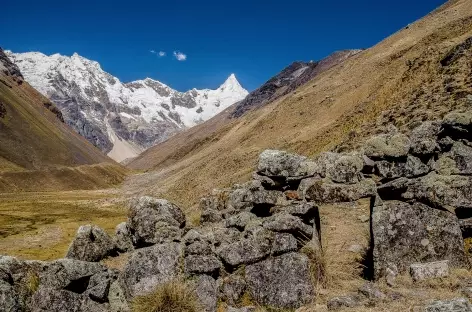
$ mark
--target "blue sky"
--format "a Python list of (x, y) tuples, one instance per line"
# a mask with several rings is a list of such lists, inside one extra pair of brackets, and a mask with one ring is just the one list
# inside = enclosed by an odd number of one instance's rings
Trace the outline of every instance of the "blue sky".
[[(425, 15), (447, 1), (443, 0), (398, 0), (394, 1), (348, 0), (327, 1), (313, 0), (270, 1), (266, 0), (200, 1), (181, 0), (177, 1), (99, 1), (51, 1), (24, 0), (3, 2), (0, 23), (0, 46), (15, 52), (38, 51), (48, 54), (58, 53), (69, 55), (76, 52), (85, 57), (98, 61), (104, 69), (125, 82), (150, 77), (161, 81), (181, 91), (193, 88), (215, 88), (234, 72), (244, 87), (253, 90), (290, 63), (297, 60), (318, 60), (336, 50), (369, 47), (408, 24)], [(187, 56), (186, 60), (178, 61), (174, 55), (175, 50)], [(158, 51), (166, 51), (166, 57), (159, 57)]]

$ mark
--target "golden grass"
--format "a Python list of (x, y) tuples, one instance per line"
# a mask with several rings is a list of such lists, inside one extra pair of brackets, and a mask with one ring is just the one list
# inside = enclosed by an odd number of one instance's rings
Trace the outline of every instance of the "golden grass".
[(65, 255), (69, 245), (73, 239), (79, 226), (86, 224), (96, 224), (112, 234), (116, 225), (126, 220), (127, 213), (123, 199), (111, 192), (99, 191), (74, 191), (72, 192), (23, 193), (0, 194), (0, 254), (5, 254), (25, 259), (49, 260), (61, 258)]
[(195, 292), (186, 283), (175, 280), (161, 285), (154, 291), (146, 295), (135, 297), (132, 302), (132, 312), (197, 312), (202, 311), (202, 309), (198, 302)]

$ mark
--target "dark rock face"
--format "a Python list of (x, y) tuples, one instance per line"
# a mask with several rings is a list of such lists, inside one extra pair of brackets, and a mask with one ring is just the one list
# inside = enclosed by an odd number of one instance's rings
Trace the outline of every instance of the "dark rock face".
[(272, 307), (285, 308), (295, 308), (308, 302), (312, 299), (314, 290), (309, 271), (309, 265), (308, 258), (304, 255), (296, 253), (290, 253), (277, 257), (268, 259), (263, 261), (246, 267), (245, 273), (248, 287), (253, 297), (259, 302)]
[(24, 79), (24, 78), (20, 70), (17, 65), (12, 62), (4, 52), (4, 51), (1, 47), (0, 50), (0, 69), (5, 75), (10, 77), (19, 85), (23, 83)]
[(386, 201), (384, 204), (373, 208), (372, 221), (372, 227), (374, 243), (374, 261), (375, 277), (385, 276), (385, 271), (389, 264), (394, 264), (400, 272), (406, 272), (412, 263), (421, 262), (428, 262), (448, 259), (452, 267), (468, 267), (469, 263), (464, 251), (464, 245), (458, 220), (456, 216), (450, 212), (432, 208), (420, 203), (409, 204), (397, 201)]
[(337, 51), (319, 62), (294, 62), (283, 70), (277, 75), (270, 79), (259, 88), (252, 92), (243, 100), (237, 104), (231, 115), (232, 118), (237, 118), (242, 116), (248, 111), (252, 109), (258, 108), (279, 98), (293, 91), (297, 88), (306, 83), (321, 73), (341, 63), (345, 60), (362, 51), (358, 50)]

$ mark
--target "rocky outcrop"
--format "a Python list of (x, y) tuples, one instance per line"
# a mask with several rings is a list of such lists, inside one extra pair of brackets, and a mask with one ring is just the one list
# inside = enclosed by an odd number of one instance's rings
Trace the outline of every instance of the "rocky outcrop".
[(65, 258), (81, 260), (85, 261), (96, 262), (101, 260), (116, 253), (116, 246), (112, 238), (102, 229), (96, 226), (90, 225), (80, 226), (77, 232), (76, 236), (71, 244)]

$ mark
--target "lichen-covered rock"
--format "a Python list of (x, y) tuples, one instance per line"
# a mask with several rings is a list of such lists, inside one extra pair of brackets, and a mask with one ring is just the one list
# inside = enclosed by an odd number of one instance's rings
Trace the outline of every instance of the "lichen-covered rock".
[(292, 202), (291, 204), (284, 206), (276, 206), (272, 208), (272, 213), (276, 214), (279, 213), (284, 213), (292, 215), (300, 218), (306, 222), (310, 222), (319, 217), (319, 210), (315, 203), (311, 202)]
[(18, 299), (17, 293), (14, 291), (13, 287), (6, 282), (2, 281), (0, 281), (0, 311), (11, 312), (17, 312), (21, 311), (21, 307), (19, 302)]
[(377, 187), (377, 192), (381, 200), (395, 200), (401, 198), (403, 193), (407, 191), (408, 187), (414, 183), (414, 181), (404, 177), (399, 178), (389, 182), (381, 185)]
[(184, 265), (186, 274), (205, 274), (214, 275), (215, 273), (217, 276), (221, 267), (221, 263), (215, 256), (211, 255), (190, 255), (185, 257)]
[(367, 282), (362, 285), (358, 290), (359, 294), (360, 294), (371, 300), (383, 300), (387, 298), (387, 297), (375, 284), (371, 282)]
[(439, 174), (446, 175), (456, 174), (467, 175), (472, 175), (472, 147), (466, 145), (461, 142), (454, 142), (449, 152), (442, 155), (435, 164), (435, 169)]
[(274, 239), (271, 251), (272, 255), (278, 255), (294, 251), (297, 251), (298, 247), (296, 238), (291, 234), (287, 233), (276, 233), (274, 237)]
[(115, 234), (114, 241), (117, 249), (121, 252), (128, 252), (133, 250), (134, 248), (132, 241), (132, 236), (130, 232), (126, 222), (121, 222), (123, 223), (118, 224), (115, 229)]
[(120, 281), (115, 281), (111, 283), (108, 294), (108, 300), (110, 307), (110, 312), (129, 312), (130, 308), (123, 289), (122, 288), (119, 282)]
[(447, 277), (449, 274), (449, 260), (439, 261), (424, 263), (413, 263), (410, 267), (410, 274), (414, 281), (420, 281), (428, 279), (435, 278)]
[(179, 207), (163, 199), (157, 199), (145, 196), (136, 200), (131, 204), (128, 222), (128, 227), (133, 234), (134, 245), (138, 247), (147, 246), (160, 243), (176, 241), (180, 240), (182, 234), (180, 229), (185, 225), (185, 216)]
[(285, 213), (281, 213), (267, 218), (263, 221), (263, 227), (268, 230), (275, 232), (280, 232), (291, 233), (297, 237), (303, 237), (309, 240), (313, 234), (313, 227), (306, 224), (299, 218), (289, 214)]
[(254, 214), (249, 212), (243, 211), (225, 220), (224, 225), (229, 228), (233, 227), (241, 231), (243, 231), (248, 224), (253, 220), (257, 218)]
[(216, 250), (217, 253), (224, 262), (232, 267), (236, 267), (242, 264), (250, 264), (262, 260), (270, 254), (274, 235), (268, 231), (260, 231), (254, 235), (231, 244), (224, 245)]
[(472, 208), (472, 192), (470, 191), (472, 188), (472, 177), (456, 175), (439, 175), (434, 172), (432, 172), (425, 176), (411, 181), (406, 191), (402, 196), (405, 199), (409, 200), (413, 199), (439, 207), (446, 207), (448, 206), (456, 208)]
[(365, 155), (371, 158), (391, 158), (402, 157), (407, 156), (411, 146), (410, 139), (406, 135), (398, 133), (393, 134), (382, 134), (371, 138), (366, 141), (364, 147), (364, 151)]
[(216, 312), (217, 308), (218, 292), (216, 280), (211, 277), (206, 275), (200, 275), (196, 279), (192, 281), (193, 287), (198, 300), (202, 306), (205, 312)]
[(302, 178), (312, 176), (319, 170), (317, 164), (303, 156), (288, 153), (284, 151), (272, 150), (265, 150), (260, 155), (257, 170), (260, 174), (271, 177), (295, 177)]
[(300, 307), (313, 299), (314, 287), (310, 276), (309, 263), (307, 256), (297, 253), (290, 253), (268, 259), (251, 265), (246, 266), (245, 275), (248, 288), (253, 298), (260, 304), (275, 308), (291, 309)]
[(335, 161), (332, 165), (327, 168), (326, 176), (335, 182), (340, 183), (356, 183), (360, 181), (362, 177), (361, 172), (364, 166), (364, 161), (360, 155), (340, 155)]
[(270, 209), (270, 207), (276, 205), (279, 199), (284, 197), (283, 193), (279, 191), (271, 190), (265, 190), (260, 186), (255, 186), (251, 187), (245, 187), (237, 188), (230, 193), (227, 205), (229, 209), (232, 209), (238, 211), (242, 210), (251, 211), (256, 208), (265, 209)]
[(200, 210), (204, 211), (207, 210), (212, 210), (221, 211), (226, 209), (227, 202), (229, 195), (230, 191), (226, 189), (216, 189), (212, 190), (211, 194), (207, 196), (202, 198), (200, 201)]
[(66, 311), (75, 312), (105, 312), (109, 310), (107, 305), (100, 304), (93, 301), (87, 297), (67, 290), (59, 290), (51, 288), (41, 287), (38, 291), (33, 294), (29, 307), (31, 312), (62, 312)]
[(439, 150), (438, 138), (441, 128), (441, 124), (438, 122), (426, 121), (416, 128), (412, 130), (412, 133), (410, 134), (411, 146), (411, 153), (418, 155), (429, 155), (434, 153)]
[(406, 160), (406, 162), (400, 161), (382, 161), (376, 162), (376, 166), (379, 176), (383, 178), (390, 179), (394, 179), (402, 177), (411, 178), (427, 174), (430, 170), (430, 167), (425, 164), (418, 158), (414, 156), (409, 155)]
[(239, 275), (234, 274), (229, 276), (228, 276), (219, 280), (219, 291), (221, 299), (227, 303), (233, 305), (235, 305), (243, 295), (246, 289), (246, 282), (243, 277)]
[(462, 236), (457, 218), (453, 213), (432, 208), (420, 203), (408, 203), (396, 201), (387, 201), (382, 205), (373, 208), (372, 219), (372, 229), (374, 246), (373, 253), (375, 279), (386, 275), (386, 268), (392, 263), (397, 267), (399, 272), (406, 272), (411, 264), (419, 262), (430, 261), (449, 260), (451, 266), (468, 268), (469, 264), (465, 254)]
[(345, 184), (333, 183), (327, 180), (322, 180), (316, 181), (310, 186), (306, 192), (306, 198), (319, 203), (324, 203), (347, 202), (356, 201), (362, 198), (375, 196), (376, 192), (376, 183), (369, 179), (363, 179), (359, 183), (351, 184)]
[(88, 280), (91, 276), (107, 271), (106, 267), (100, 263), (88, 262), (72, 259), (61, 259), (48, 263), (44, 263), (39, 272), (39, 284), (45, 287), (59, 289), (74, 287), (75, 284), (81, 287), (80, 281)]
[(201, 212), (200, 218), (200, 222), (202, 225), (210, 223), (214, 223), (221, 222), (223, 219), (222, 212), (217, 210), (211, 209), (206, 209)]
[(446, 135), (454, 139), (469, 138), (468, 132), (472, 131), (472, 112), (469, 111), (465, 112), (461, 112), (455, 111), (457, 112), (452, 112), (446, 115), (443, 119), (442, 123), (443, 131), (443, 135), (446, 136)]
[(176, 243), (168, 243), (140, 249), (133, 252), (120, 277), (127, 298), (145, 294), (153, 290), (160, 285), (178, 277), (182, 273), (181, 268), (182, 250), (180, 244)]
[(101, 228), (93, 225), (86, 225), (84, 226), (80, 226), (73, 241), (72, 242), (66, 254), (66, 258), (92, 262), (97, 262), (109, 256), (113, 255), (116, 251), (116, 246), (112, 238)]
[(456, 298), (458, 299), (446, 300), (439, 300), (431, 303), (425, 306), (421, 311), (428, 312), (468, 312), (472, 311), (472, 304), (465, 298)]
[(93, 275), (90, 279), (88, 283), (87, 289), (84, 294), (89, 296), (91, 300), (101, 303), (108, 302), (108, 296), (111, 283), (117, 279), (118, 275), (117, 273), (109, 271), (106, 271)]

